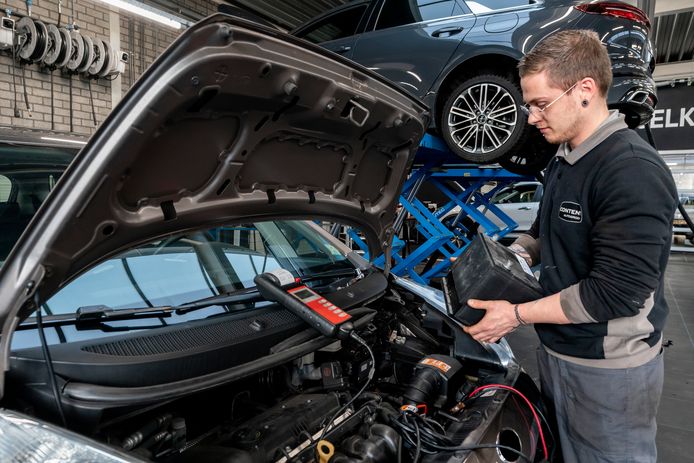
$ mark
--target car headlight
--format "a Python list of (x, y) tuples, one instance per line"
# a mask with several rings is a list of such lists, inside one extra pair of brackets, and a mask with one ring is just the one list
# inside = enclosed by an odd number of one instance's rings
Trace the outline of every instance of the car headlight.
[(97, 462), (112, 463), (131, 463), (141, 461), (124, 454), (120, 454), (114, 449), (90, 440), (80, 435), (10, 410), (0, 410), (0, 461), (4, 462), (43, 463), (75, 462), (84, 463)]

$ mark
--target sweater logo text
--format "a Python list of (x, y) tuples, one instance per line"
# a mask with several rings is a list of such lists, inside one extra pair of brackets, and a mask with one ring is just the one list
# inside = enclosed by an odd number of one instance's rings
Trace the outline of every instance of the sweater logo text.
[(573, 202), (565, 201), (560, 204), (559, 211), (559, 218), (565, 221), (572, 223), (582, 223), (582, 210), (581, 205)]

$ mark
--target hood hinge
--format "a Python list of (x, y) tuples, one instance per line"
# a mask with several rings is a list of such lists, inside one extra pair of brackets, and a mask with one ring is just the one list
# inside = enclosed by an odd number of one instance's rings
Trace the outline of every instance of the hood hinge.
[(383, 244), (384, 252), (384, 257), (383, 272), (386, 278), (388, 278), (390, 272), (391, 262), (391, 257), (393, 237), (394, 229), (391, 227), (385, 230), (385, 240)]

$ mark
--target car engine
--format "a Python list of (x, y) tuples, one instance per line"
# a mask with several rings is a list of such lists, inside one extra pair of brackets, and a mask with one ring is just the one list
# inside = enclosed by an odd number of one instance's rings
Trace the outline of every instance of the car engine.
[[(167, 462), (312, 462), (509, 461), (524, 461), (519, 455), (531, 458), (537, 451), (538, 427), (533, 419), (533, 407), (518, 400), (507, 400), (510, 392), (502, 388), (530, 379), (512, 365), (503, 367), (475, 356), (464, 358), (455, 352), (468, 348), (460, 345), (461, 337), (442, 314), (409, 292), (389, 290), (387, 294), (363, 307), (351, 310), (364, 345), (351, 339), (339, 340), (290, 362), (224, 386), (170, 401), (119, 413), (98, 426), (93, 436), (147, 460)], [(273, 349), (284, 349), (317, 333), (310, 329), (301, 331), (279, 343)], [(536, 405), (538, 397), (529, 397)]]

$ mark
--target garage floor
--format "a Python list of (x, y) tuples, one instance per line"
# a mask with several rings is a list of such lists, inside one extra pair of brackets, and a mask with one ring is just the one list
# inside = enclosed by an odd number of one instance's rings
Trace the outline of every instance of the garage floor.
[[(694, 271), (694, 253), (672, 253), (666, 275), (666, 297), (670, 308), (670, 312), (664, 333), (664, 342), (671, 345), (665, 349), (665, 383), (658, 416), (658, 434), (657, 439), (659, 456), (658, 461), (664, 463), (694, 463), (694, 279), (691, 275)], [(533, 329), (529, 327), (516, 330), (508, 339), (519, 361), (534, 379), (538, 381), (537, 365), (535, 359), (535, 350), (538, 345), (538, 339)]]

